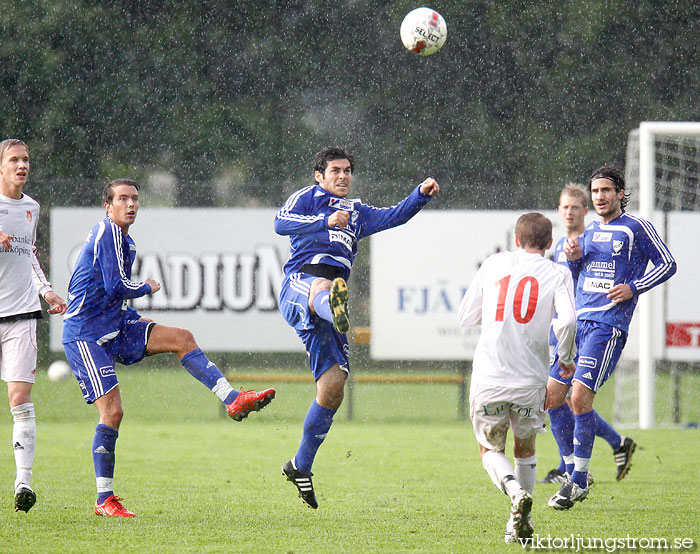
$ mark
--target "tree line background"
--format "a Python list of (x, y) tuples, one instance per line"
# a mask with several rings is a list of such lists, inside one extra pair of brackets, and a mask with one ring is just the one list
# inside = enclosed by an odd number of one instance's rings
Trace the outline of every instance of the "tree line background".
[(194, 3), (165, 0), (40, 0), (0, 3), (0, 135), (25, 139), (30, 145), (34, 168), (28, 191), (44, 205), (99, 205), (101, 185), (109, 178), (132, 177), (144, 184), (143, 203), (188, 206), (280, 205), (291, 192), (310, 182), (312, 154), (328, 144), (346, 145), (357, 157), (355, 193), (372, 204), (395, 203), (428, 174), (443, 186), (438, 208), (518, 209), (555, 207), (557, 192), (566, 181), (584, 181), (591, 170), (607, 160), (623, 164), (627, 132), (645, 120), (700, 120), (700, 4), (695, 0), (438, 1), (428, 4), (442, 13), (448, 23), (448, 43), (434, 56), (419, 57), (404, 50), (398, 36), (403, 15), (420, 4), (403, 1), (355, 0), (201, 0)]

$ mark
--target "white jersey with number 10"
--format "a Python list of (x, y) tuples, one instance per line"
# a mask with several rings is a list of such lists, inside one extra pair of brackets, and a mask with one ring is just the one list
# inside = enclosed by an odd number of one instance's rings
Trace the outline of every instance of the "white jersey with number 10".
[[(461, 302), (458, 313), (459, 322), (463, 326), (483, 325), (473, 360), (472, 382), (517, 388), (545, 386), (548, 378), (549, 362), (549, 330), (552, 325), (558, 340), (560, 359), (566, 363), (571, 362), (576, 352), (575, 339), (576, 319), (572, 277), (567, 268), (556, 264), (537, 253), (529, 253), (521, 249), (514, 252), (504, 252), (492, 255), (483, 262)], [(551, 321), (556, 310), (558, 319)]]

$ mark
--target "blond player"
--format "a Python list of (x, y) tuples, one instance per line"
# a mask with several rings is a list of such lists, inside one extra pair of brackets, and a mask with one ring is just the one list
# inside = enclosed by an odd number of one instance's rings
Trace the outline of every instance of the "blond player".
[(16, 139), (6, 139), (0, 143), (0, 376), (7, 382), (10, 410), (13, 417), (13, 446), (17, 471), (15, 483), (15, 510), (27, 512), (36, 503), (36, 496), (30, 485), (36, 438), (36, 425), (34, 407), (31, 397), (31, 390), (35, 379), (37, 355), (36, 320), (41, 317), (40, 294), (50, 306), (49, 314), (62, 314), (67, 310), (65, 301), (53, 292), (36, 258), (34, 245), (40, 205), (22, 191), (29, 177), (29, 149), (25, 143)]
[[(531, 519), (532, 493), (536, 477), (535, 437), (544, 431), (546, 392), (549, 367), (549, 330), (552, 325), (558, 341), (559, 359), (564, 374), (573, 374), (574, 369), (576, 319), (572, 278), (569, 271), (543, 256), (552, 243), (552, 223), (540, 213), (528, 213), (518, 219), (515, 230), (517, 251), (494, 254), (485, 260), (465, 294), (458, 311), (459, 322), (463, 326), (482, 325), (481, 333), (474, 355), (470, 392), (470, 413), (483, 464), (493, 483), (511, 499), (511, 513), (506, 527), (505, 542), (510, 543), (531, 537), (533, 531)], [(509, 427), (513, 429), (515, 470), (505, 455), (506, 438)], [(552, 318), (555, 310), (559, 316), (553, 323)]]

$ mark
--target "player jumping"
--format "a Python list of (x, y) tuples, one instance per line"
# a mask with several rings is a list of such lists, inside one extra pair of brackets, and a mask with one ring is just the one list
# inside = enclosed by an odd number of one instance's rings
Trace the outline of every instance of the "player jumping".
[(280, 310), (285, 319), (295, 330), (305, 345), (316, 384), (316, 396), (305, 417), (301, 442), (296, 455), (282, 466), (283, 473), (296, 487), (302, 500), (314, 510), (318, 506), (313, 486), (311, 469), (316, 453), (329, 432), (335, 414), (343, 400), (345, 383), (349, 370), (349, 348), (346, 334), (349, 328), (347, 282), (357, 250), (357, 241), (378, 232), (401, 225), (418, 213), (439, 190), (437, 182), (430, 177), (418, 185), (408, 197), (391, 208), (376, 208), (362, 203), (360, 199), (348, 199), (353, 176), (354, 158), (339, 147), (327, 147), (315, 156), (313, 168), (315, 183), (292, 194), (276, 215), (274, 226), (276, 233), (290, 236), (290, 258), (284, 267), (285, 276), (280, 293)]

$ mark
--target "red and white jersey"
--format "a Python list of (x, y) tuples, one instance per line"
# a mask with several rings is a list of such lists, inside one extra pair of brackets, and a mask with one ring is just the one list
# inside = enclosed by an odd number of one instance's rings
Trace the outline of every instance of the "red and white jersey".
[[(567, 268), (554, 263), (539, 254), (520, 249), (514, 252), (504, 252), (492, 255), (483, 262), (459, 306), (458, 316), (461, 327), (482, 325), (482, 331), (474, 353), (472, 382), (517, 388), (545, 386), (548, 378), (549, 364), (549, 331), (552, 326), (559, 342), (559, 357), (565, 363), (571, 362), (575, 355), (576, 316), (572, 277)], [(551, 321), (556, 310), (558, 318)]]
[(34, 245), (40, 208), (37, 202), (25, 194), (18, 200), (0, 194), (0, 231), (12, 236), (10, 250), (5, 250), (0, 244), (0, 318), (38, 312), (41, 308), (38, 294), (44, 294), (51, 289), (51, 285), (47, 280), (37, 260)]

